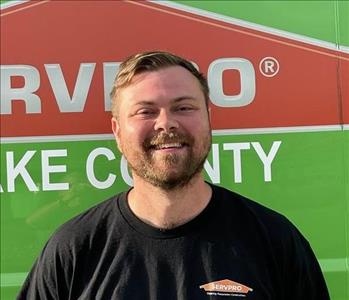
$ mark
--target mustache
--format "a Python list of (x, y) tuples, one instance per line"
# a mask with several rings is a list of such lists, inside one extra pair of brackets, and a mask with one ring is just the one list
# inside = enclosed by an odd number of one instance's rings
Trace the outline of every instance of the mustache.
[(146, 138), (143, 143), (144, 148), (146, 149), (150, 149), (156, 147), (157, 145), (173, 143), (178, 143), (182, 144), (186, 146), (189, 146), (193, 144), (194, 139), (191, 135), (183, 133), (177, 132), (171, 132), (167, 133), (165, 132), (161, 132), (159, 133)]

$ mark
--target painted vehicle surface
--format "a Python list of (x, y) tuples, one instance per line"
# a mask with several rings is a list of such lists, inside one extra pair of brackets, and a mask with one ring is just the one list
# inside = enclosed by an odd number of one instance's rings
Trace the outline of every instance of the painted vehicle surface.
[(125, 159), (117, 152), (110, 128), (110, 103), (109, 92), (120, 61), (134, 52), (157, 49), (172, 51), (190, 59), (207, 75), (211, 91), (213, 138), (212, 150), (205, 164), (206, 180), (236, 191), (284, 214), (297, 226), (309, 241), (319, 260), (330, 290), (331, 300), (349, 300), (349, 7), (349, 1), (137, 1), (4, 1), (1, 8), (1, 96), (0, 100), (1, 140), (1, 170), (0, 185), (1, 207), (1, 299), (13, 299), (37, 256), (51, 234), (60, 224), (82, 211), (133, 184)]

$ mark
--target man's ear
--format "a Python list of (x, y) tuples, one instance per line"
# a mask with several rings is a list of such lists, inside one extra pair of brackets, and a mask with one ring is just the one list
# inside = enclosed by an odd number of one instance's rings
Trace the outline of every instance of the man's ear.
[(208, 107), (207, 112), (208, 110), (208, 116), (210, 124), (212, 124), (212, 114), (211, 107)]
[(115, 141), (116, 139), (117, 146), (120, 152), (122, 153), (122, 150), (120, 140), (120, 128), (118, 120), (114, 117), (113, 116), (111, 120), (112, 130), (114, 135)]

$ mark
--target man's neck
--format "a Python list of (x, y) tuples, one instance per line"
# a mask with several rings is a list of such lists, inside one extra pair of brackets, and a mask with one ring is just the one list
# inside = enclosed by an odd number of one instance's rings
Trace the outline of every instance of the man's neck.
[(135, 215), (143, 221), (155, 227), (163, 229), (170, 229), (186, 223), (197, 216), (207, 205), (211, 198), (212, 192), (211, 188), (203, 179), (201, 174), (198, 174), (185, 186), (168, 191), (154, 186), (140, 178), (134, 177), (134, 188), (128, 193), (128, 200), (130, 208)]

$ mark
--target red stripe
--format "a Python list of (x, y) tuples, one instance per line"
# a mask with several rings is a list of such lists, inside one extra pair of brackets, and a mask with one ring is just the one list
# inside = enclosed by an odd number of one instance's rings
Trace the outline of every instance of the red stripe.
[[(297, 42), (218, 21), (171, 9), (165, 9), (176, 14), (165, 14), (162, 10), (148, 8), (161, 8), (157, 4), (148, 3), (144, 6), (118, 1), (105, 1), (102, 5), (94, 1), (82, 3), (78, 1), (54, 1), (47, 4), (6, 16), (2, 21), (1, 35), (6, 43), (1, 43), (2, 65), (23, 64), (35, 66), (39, 70), (41, 82), (38, 92), (42, 102), (42, 114), (24, 114), (23, 104), (17, 101), (13, 105), (13, 115), (1, 115), (1, 136), (20, 136), (68, 134), (93, 134), (110, 132), (110, 114), (104, 110), (103, 72), (102, 67), (103, 62), (116, 62), (135, 52), (153, 49), (169, 50), (189, 58), (197, 63), (205, 73), (213, 60), (225, 57), (241, 57), (251, 61), (256, 71), (256, 97), (250, 105), (237, 108), (223, 108), (212, 105), (213, 129), (275, 127), (321, 125), (348, 123), (348, 96), (348, 88), (344, 82), (349, 82), (348, 73), (348, 55), (319, 47)], [(60, 63), (71, 95), (73, 90), (80, 63), (96, 62), (96, 66), (84, 113), (60, 113), (43, 64)], [(259, 61), (266, 56), (276, 57), (280, 64), (280, 71), (275, 77), (269, 78), (263, 76), (258, 69)], [(233, 77), (227, 76), (224, 83), (229, 91), (229, 86), (235, 86)], [(338, 80), (338, 65), (342, 70), (341, 91)], [(345, 59), (338, 59), (339, 54)], [(291, 42), (298, 47), (290, 46)]]

